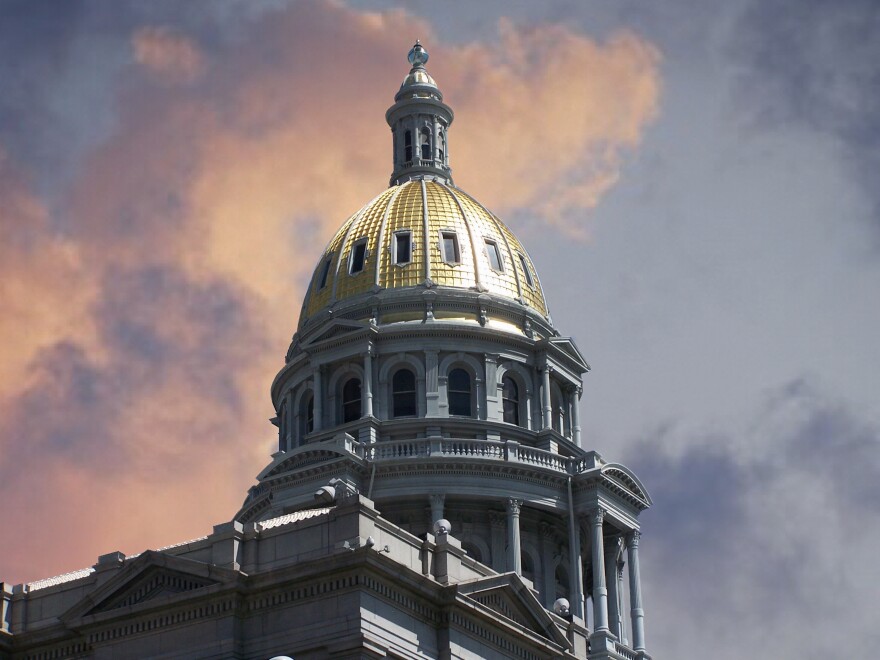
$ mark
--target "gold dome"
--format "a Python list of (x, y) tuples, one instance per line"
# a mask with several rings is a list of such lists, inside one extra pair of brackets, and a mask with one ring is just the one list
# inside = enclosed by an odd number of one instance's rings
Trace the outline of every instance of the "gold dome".
[(458, 188), (440, 181), (415, 178), (389, 188), (348, 219), (329, 243), (318, 264), (305, 298), (301, 324), (320, 311), (345, 301), (387, 290), (421, 287), (449, 287), (481, 292), (510, 299), (546, 317), (547, 307), (535, 269), (524, 247), (501, 221), (478, 202)]

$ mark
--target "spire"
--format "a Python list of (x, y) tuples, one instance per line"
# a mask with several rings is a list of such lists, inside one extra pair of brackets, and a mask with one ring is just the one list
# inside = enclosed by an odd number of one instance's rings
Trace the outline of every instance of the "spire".
[(411, 68), (395, 97), (395, 102), (386, 113), (386, 120), (391, 128), (393, 136), (393, 170), (390, 184), (395, 185), (417, 177), (432, 177), (451, 183), (451, 170), (448, 163), (447, 132), (454, 116), (452, 110), (443, 101), (443, 97), (436, 83), (424, 67), (430, 57), (418, 39), (409, 52), (407, 58)]

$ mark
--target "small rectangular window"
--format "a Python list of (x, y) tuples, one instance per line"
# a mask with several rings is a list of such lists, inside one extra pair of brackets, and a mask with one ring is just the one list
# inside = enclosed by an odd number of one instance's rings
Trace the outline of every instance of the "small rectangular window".
[(441, 244), (442, 258), (444, 262), (452, 264), (460, 262), (460, 255), (458, 242), (456, 233), (448, 231), (441, 231)]
[(332, 263), (332, 255), (327, 258), (322, 266), (321, 274), (319, 281), (319, 289), (322, 289), (326, 286), (329, 273)]
[(393, 243), (392, 247), (394, 259), (393, 263), (400, 265), (409, 264), (412, 260), (412, 249), (411, 232), (398, 232), (393, 235)]
[(501, 254), (497, 243), (493, 240), (486, 239), (485, 243), (486, 245), (486, 251), (490, 266), (493, 270), (501, 272), (503, 271), (503, 266)]
[(362, 239), (354, 244), (351, 250), (350, 263), (349, 271), (351, 275), (357, 274), (364, 270), (366, 257), (366, 239)]
[(534, 285), (533, 279), (526, 258), (522, 253), (518, 255), (521, 266), (526, 282), (529, 287), (533, 287)]

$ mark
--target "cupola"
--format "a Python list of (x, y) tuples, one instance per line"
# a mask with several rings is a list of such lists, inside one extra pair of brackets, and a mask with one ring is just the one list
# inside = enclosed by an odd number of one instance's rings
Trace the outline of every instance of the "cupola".
[(393, 170), (390, 183), (395, 185), (419, 176), (431, 176), (448, 183), (452, 183), (447, 144), (447, 131), (454, 118), (453, 110), (443, 102), (443, 95), (425, 68), (429, 56), (418, 40), (407, 55), (411, 68), (395, 97), (395, 102), (386, 113), (386, 120), (393, 132)]

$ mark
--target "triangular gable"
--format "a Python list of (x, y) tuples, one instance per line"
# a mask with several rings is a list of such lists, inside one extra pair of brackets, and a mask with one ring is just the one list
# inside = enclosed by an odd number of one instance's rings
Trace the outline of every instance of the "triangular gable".
[(319, 329), (317, 333), (310, 336), (301, 345), (302, 350), (306, 351), (319, 345), (331, 340), (335, 340), (348, 335), (356, 336), (370, 330), (372, 327), (368, 322), (347, 320), (343, 319), (334, 319)]
[(230, 569), (225, 569), (196, 561), (150, 550), (131, 560), (110, 579), (63, 614), (60, 619), (66, 623), (82, 617), (134, 606), (160, 598), (164, 598), (230, 581), (238, 577), (238, 572)]
[(569, 645), (567, 638), (559, 629), (553, 620), (537, 599), (531, 589), (514, 573), (506, 573), (457, 584), (456, 589), (458, 593), (479, 604), (519, 626), (548, 639), (565, 648)]
[(556, 348), (572, 360), (586, 372), (590, 370), (590, 366), (586, 361), (572, 338), (564, 337), (555, 337), (549, 339), (549, 344)]

